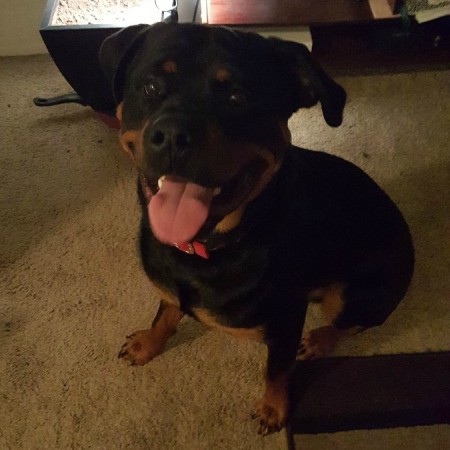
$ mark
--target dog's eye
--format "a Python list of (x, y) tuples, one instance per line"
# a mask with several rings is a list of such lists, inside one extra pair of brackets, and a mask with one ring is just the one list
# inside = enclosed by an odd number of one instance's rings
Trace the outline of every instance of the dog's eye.
[(158, 98), (162, 96), (164, 92), (164, 88), (163, 84), (161, 80), (155, 77), (153, 77), (148, 80), (144, 86), (144, 91), (145, 95), (149, 98), (154, 99)]
[(233, 91), (229, 97), (229, 103), (233, 106), (240, 107), (245, 106), (248, 102), (248, 97), (247, 93), (243, 90), (242, 89), (238, 89), (234, 91)]

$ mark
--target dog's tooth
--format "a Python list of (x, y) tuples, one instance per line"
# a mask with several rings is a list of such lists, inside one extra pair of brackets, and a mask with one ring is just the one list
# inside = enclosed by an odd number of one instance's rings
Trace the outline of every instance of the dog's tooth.
[(165, 178), (166, 178), (165, 174), (164, 176), (162, 176), (158, 179), (158, 183), (157, 183), (159, 188), (163, 187), (162, 186), (162, 184)]
[(216, 196), (220, 194), (221, 193), (221, 189), (222, 188), (218, 187), (214, 189), (213, 192), (213, 196)]

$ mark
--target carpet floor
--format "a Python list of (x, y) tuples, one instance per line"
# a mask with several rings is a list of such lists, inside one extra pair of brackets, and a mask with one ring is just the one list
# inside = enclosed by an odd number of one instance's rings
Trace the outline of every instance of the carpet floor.
[[(98, 121), (92, 111), (73, 104), (40, 110), (32, 105), (32, 97), (58, 95), (71, 90), (47, 55), (0, 59), (0, 223), (2, 231), (0, 246), (0, 449), (206, 449), (286, 449), (285, 433), (260, 438), (250, 417), (254, 403), (261, 394), (265, 347), (211, 331), (190, 319), (184, 319), (165, 353), (146, 366), (130, 368), (116, 357), (127, 333), (150, 325), (158, 301), (140, 267), (136, 246), (139, 219), (133, 168), (118, 146), (117, 133)], [(349, 95), (344, 124), (338, 129), (327, 128), (318, 108), (300, 112), (291, 119), (293, 142), (298, 145), (341, 155), (364, 168), (395, 199), (410, 225), (416, 246), (417, 264), (412, 286), (404, 301), (383, 327), (368, 331), (342, 344), (337, 355), (362, 355), (449, 350), (450, 233), (450, 71), (340, 78)], [(449, 426), (428, 427), (298, 437), (300, 449), (442, 449), (450, 440)], [(314, 306), (308, 312), (306, 328), (316, 326), (322, 321)]]

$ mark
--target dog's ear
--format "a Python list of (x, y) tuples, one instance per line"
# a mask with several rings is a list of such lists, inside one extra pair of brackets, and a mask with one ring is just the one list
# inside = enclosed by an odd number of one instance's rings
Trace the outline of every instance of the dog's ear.
[(152, 26), (144, 24), (140, 24), (124, 28), (106, 38), (101, 45), (99, 53), (99, 58), (100, 64), (104, 72), (112, 87), (117, 104), (122, 100), (125, 80), (126, 69), (146, 35)]
[(288, 66), (291, 72), (296, 79), (296, 84), (298, 88), (294, 94), (293, 101), (295, 110), (304, 107), (310, 107), (320, 102), (324, 118), (328, 125), (335, 127), (341, 125), (343, 118), (343, 111), (346, 100), (346, 93), (344, 89), (330, 78), (313, 58), (307, 47), (301, 44), (290, 41), (285, 41), (274, 38), (269, 38), (272, 43), (280, 53), (284, 61)]

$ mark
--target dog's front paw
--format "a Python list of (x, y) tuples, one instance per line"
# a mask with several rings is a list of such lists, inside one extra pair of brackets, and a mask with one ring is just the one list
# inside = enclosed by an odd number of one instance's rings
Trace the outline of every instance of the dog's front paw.
[(135, 332), (127, 337), (127, 340), (120, 350), (118, 357), (127, 360), (133, 365), (144, 365), (155, 357), (160, 354), (162, 350), (156, 341), (153, 336), (152, 330), (141, 330)]
[(259, 419), (258, 434), (265, 436), (266, 435), (278, 432), (285, 426), (287, 417), (287, 404), (284, 402), (270, 404), (264, 396), (258, 403), (255, 412), (252, 417), (254, 419)]

